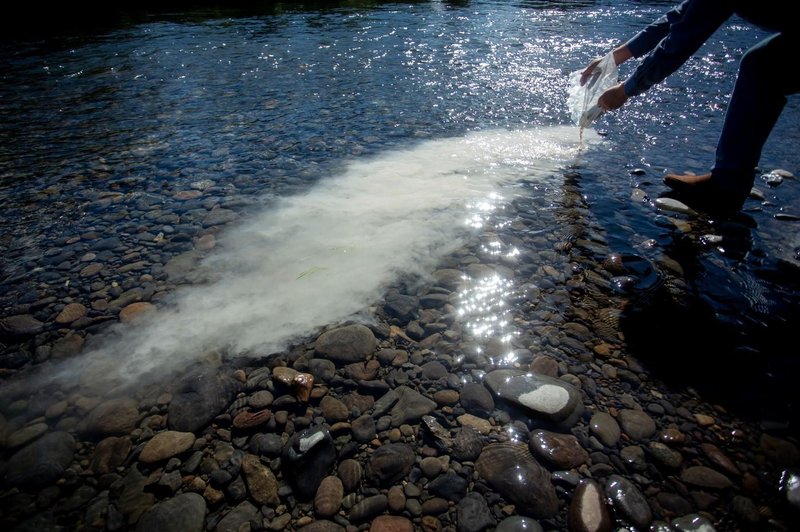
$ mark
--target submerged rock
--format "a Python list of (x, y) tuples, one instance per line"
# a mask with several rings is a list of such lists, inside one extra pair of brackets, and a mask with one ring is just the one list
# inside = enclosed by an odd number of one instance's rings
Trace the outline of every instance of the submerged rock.
[(308, 500), (313, 498), (322, 481), (330, 472), (336, 460), (336, 451), (332, 437), (328, 430), (321, 426), (315, 426), (294, 434), (287, 442), (282, 453), (281, 459), (284, 477), (289, 480), (299, 499)]
[(194, 493), (183, 493), (155, 505), (141, 516), (136, 528), (136, 532), (146, 532), (162, 530), (179, 530), (183, 532), (199, 532), (205, 529), (204, 525), (206, 510), (206, 503), (201, 495)]
[(525, 444), (505, 442), (487, 445), (481, 453), (475, 465), (477, 472), (495, 489), (504, 497), (517, 506), (517, 511), (521, 514), (539, 518), (551, 517), (557, 512), (559, 503), (555, 488), (551, 482), (549, 473), (538, 463), (528, 450)]
[(323, 358), (342, 363), (360, 362), (366, 359), (368, 355), (372, 354), (377, 346), (378, 342), (371, 330), (364, 325), (354, 324), (330, 330), (319, 336), (314, 345), (316, 354)]
[(39, 439), (15, 453), (10, 459), (6, 470), (5, 479), (9, 485), (30, 488), (36, 488), (44, 486), (57, 480), (72, 462), (76, 448), (76, 443), (73, 437), (67, 432), (53, 432), (43, 436)]
[(583, 406), (580, 393), (575, 387), (561, 380), (546, 376), (513, 370), (496, 370), (489, 373), (486, 377), (485, 383), (496, 395), (508, 401), (523, 407), (529, 411), (535, 416), (553, 421), (569, 427), (576, 423), (583, 411)]
[(222, 410), (230, 403), (241, 384), (220, 371), (219, 368), (205, 367), (189, 374), (179, 383), (168, 408), (168, 425), (172, 430), (195, 433), (204, 427)]

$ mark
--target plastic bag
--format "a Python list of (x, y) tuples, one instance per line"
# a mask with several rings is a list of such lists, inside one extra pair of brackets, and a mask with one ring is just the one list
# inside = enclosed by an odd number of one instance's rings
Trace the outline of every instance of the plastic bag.
[(573, 122), (581, 128), (589, 127), (603, 112), (597, 105), (600, 96), (608, 89), (615, 85), (618, 81), (618, 69), (613, 57), (613, 53), (609, 53), (601, 59), (595, 67), (583, 86), (580, 82), (582, 70), (572, 72), (569, 77), (570, 88), (569, 86), (568, 106)]

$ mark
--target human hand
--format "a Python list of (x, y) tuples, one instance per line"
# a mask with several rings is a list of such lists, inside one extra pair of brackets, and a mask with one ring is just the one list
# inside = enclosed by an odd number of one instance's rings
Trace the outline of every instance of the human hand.
[(617, 109), (623, 106), (629, 98), (625, 93), (623, 84), (619, 83), (604, 92), (600, 97), (597, 104), (603, 111), (609, 111)]
[(596, 67), (602, 59), (602, 58), (597, 58), (592, 61), (581, 74), (580, 81), (581, 86), (585, 85), (587, 81), (591, 76), (592, 73)]

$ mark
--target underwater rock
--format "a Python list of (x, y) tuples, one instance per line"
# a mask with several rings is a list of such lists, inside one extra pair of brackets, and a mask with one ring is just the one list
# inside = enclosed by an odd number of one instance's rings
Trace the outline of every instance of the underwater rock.
[(558, 509), (559, 501), (547, 470), (540, 465), (530, 453), (526, 445), (519, 443), (504, 442), (487, 445), (481, 453), (475, 465), (477, 472), (495, 489), (504, 497), (517, 506), (517, 511), (521, 514), (539, 518), (546, 518), (555, 515)]
[(43, 436), (39, 439), (15, 453), (9, 460), (5, 476), (6, 483), (13, 486), (28, 487), (36, 488), (44, 486), (58, 479), (72, 462), (76, 448), (76, 443), (73, 437), (67, 432), (52, 432)]
[(486, 376), (485, 383), (496, 395), (508, 401), (523, 407), (536, 416), (556, 422), (566, 427), (570, 427), (576, 423), (583, 411), (583, 405), (579, 391), (573, 386), (561, 380), (546, 376), (512, 370), (496, 370), (491, 372)]
[(329, 474), (336, 459), (336, 450), (331, 436), (328, 430), (321, 426), (315, 426), (294, 434), (287, 442), (283, 450), (281, 459), (284, 477), (289, 480), (297, 495), (301, 499), (308, 500), (314, 497), (321, 482)]

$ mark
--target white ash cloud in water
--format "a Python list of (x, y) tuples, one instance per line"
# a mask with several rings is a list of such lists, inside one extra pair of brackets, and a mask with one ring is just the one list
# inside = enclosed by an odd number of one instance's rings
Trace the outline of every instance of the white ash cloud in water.
[[(67, 364), (56, 373), (73, 381), (77, 370), (92, 381), (133, 382), (147, 374), (164, 375), (173, 370), (189, 367), (211, 350), (219, 349), (229, 353), (268, 354), (282, 350), (294, 339), (358, 313), (381, 297), (383, 289), (401, 274), (430, 272), (446, 254), (457, 248), (470, 230), (468, 204), (499, 190), (502, 185), (527, 177), (557, 187), (562, 180), (558, 168), (575, 161), (581, 150), (577, 128), (551, 127), (518, 131), (495, 130), (471, 133), (463, 137), (424, 141), (414, 147), (351, 163), (341, 175), (324, 178), (305, 194), (280, 199), (267, 210), (246, 220), (220, 237), (220, 249), (201, 264), (215, 279), (209, 283), (180, 289), (171, 301), (136, 325), (121, 325), (96, 347)], [(598, 142), (595, 134), (583, 142)]]

